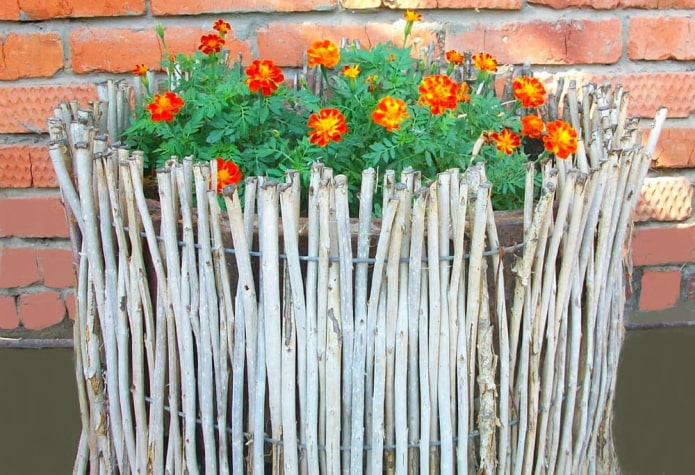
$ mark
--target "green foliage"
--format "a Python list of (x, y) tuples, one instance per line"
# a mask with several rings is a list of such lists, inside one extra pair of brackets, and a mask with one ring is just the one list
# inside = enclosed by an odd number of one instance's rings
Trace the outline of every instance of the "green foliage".
[[(305, 186), (312, 163), (319, 161), (334, 169), (334, 174), (345, 174), (356, 198), (362, 170), (371, 167), (381, 171), (392, 169), (398, 172), (409, 166), (420, 171), (425, 179), (434, 179), (439, 172), (452, 168), (464, 169), (474, 162), (485, 161), (488, 176), (493, 185), (493, 205), (499, 209), (517, 208), (523, 203), (526, 155), (521, 147), (508, 154), (499, 151), (489, 135), (505, 129), (520, 133), (519, 106), (517, 101), (502, 102), (494, 90), (494, 74), (461, 67), (430, 65), (416, 57), (410, 47), (384, 43), (365, 50), (349, 46), (340, 51), (340, 64), (329, 70), (319, 65), (327, 91), (317, 96), (306, 87), (293, 89), (281, 84), (270, 96), (249, 90), (246, 71), (239, 62), (228, 63), (223, 53), (180, 55), (172, 57), (167, 54), (161, 65), (168, 74), (161, 89), (175, 92), (185, 103), (172, 121), (154, 122), (146, 106), (153, 98), (147, 97), (144, 105), (136, 111), (131, 124), (122, 137), (126, 145), (145, 152), (147, 169), (156, 170), (172, 157), (192, 156), (197, 161), (213, 160), (218, 157), (234, 161), (246, 176), (265, 176), (280, 178), (288, 168), (299, 170)], [(466, 77), (471, 100), (458, 102), (457, 107), (435, 115), (421, 102), (419, 89), (422, 79), (442, 70), (455, 77)], [(337, 142), (331, 141), (325, 148), (309, 142), (308, 117), (323, 108), (335, 108), (344, 115), (348, 130)], [(393, 132), (374, 122), (371, 115), (382, 97), (391, 96), (405, 101), (409, 115)], [(360, 73), (355, 79), (341, 73), (344, 66), (359, 65)], [(162, 30), (161, 40), (166, 51)]]

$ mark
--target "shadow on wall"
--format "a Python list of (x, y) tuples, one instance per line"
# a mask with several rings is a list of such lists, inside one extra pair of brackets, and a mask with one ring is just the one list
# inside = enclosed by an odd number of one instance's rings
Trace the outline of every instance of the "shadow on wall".
[[(692, 366), (695, 359), (695, 327), (677, 327), (670, 328), (628, 331), (622, 350), (616, 392), (614, 430), (615, 442), (623, 474), (681, 474), (692, 473), (695, 468), (695, 405), (695, 373)], [(634, 323), (652, 323), (682, 321), (695, 321), (695, 300), (667, 310), (658, 312), (634, 312), (625, 316), (628, 321)]]
[[(615, 420), (615, 441), (624, 474), (691, 473), (695, 465), (695, 405), (695, 374), (692, 370), (692, 363), (695, 359), (695, 327), (627, 331), (622, 351), (616, 391)], [(70, 473), (80, 433), (80, 423), (74, 377), (72, 350), (68, 348), (38, 350), (0, 349), (0, 380), (3, 388), (0, 392), (0, 453), (3, 473), (17, 474)], [(662, 312), (634, 312), (626, 316), (630, 323), (647, 323), (695, 320), (695, 301)]]
[(35, 349), (0, 349), (0, 379), (2, 386), (0, 393), (0, 473), (19, 475), (50, 474), (64, 474), (71, 473), (80, 433), (80, 421), (73, 363), (73, 350), (69, 348), (34, 350)]

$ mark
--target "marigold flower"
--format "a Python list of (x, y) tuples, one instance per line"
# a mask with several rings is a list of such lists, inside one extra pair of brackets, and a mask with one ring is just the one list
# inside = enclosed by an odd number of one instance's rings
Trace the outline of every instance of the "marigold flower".
[(156, 122), (163, 121), (172, 121), (175, 114), (177, 114), (184, 105), (184, 100), (171, 91), (168, 91), (163, 94), (155, 94), (152, 102), (147, 107), (147, 108), (151, 114), (151, 119)]
[(543, 132), (545, 128), (545, 125), (543, 121), (539, 116), (535, 115), (526, 115), (521, 120), (522, 127), (521, 134), (530, 138), (537, 139), (541, 138)]
[(224, 35), (231, 31), (231, 25), (227, 22), (221, 19), (217, 19), (213, 25), (213, 29), (217, 31), (222, 35)]
[(348, 131), (343, 114), (336, 109), (330, 108), (326, 109), (322, 109), (316, 114), (311, 114), (308, 123), (308, 127), (313, 130), (309, 132), (310, 138), (310, 142), (316, 144), (321, 147), (325, 147), (331, 141), (339, 142), (342, 135)]
[(268, 96), (274, 91), (278, 89), (278, 84), (284, 82), (284, 76), (281, 69), (275, 65), (272, 60), (255, 60), (245, 70), (247, 77), (246, 82), (251, 92), (256, 92), (260, 90), (264, 96)]
[(470, 87), (468, 83), (466, 82), (462, 82), (459, 86), (457, 92), (457, 101), (460, 102), (470, 102)]
[(520, 145), (520, 137), (509, 129), (504, 129), (498, 133), (492, 133), (491, 138), (496, 142), (496, 146), (498, 150), (503, 152), (508, 155), (512, 154), (516, 148)]
[(376, 108), (372, 113), (371, 117), (374, 122), (384, 127), (390, 132), (394, 130), (400, 129), (400, 123), (406, 118), (410, 117), (406, 104), (402, 99), (394, 98), (390, 96), (384, 96), (377, 104)]
[(308, 66), (313, 66), (322, 65), (328, 68), (333, 68), (340, 62), (340, 53), (338, 47), (329, 40), (321, 40), (313, 42), (311, 48), (307, 50), (308, 58)]
[(198, 48), (201, 51), (205, 54), (208, 55), (212, 53), (219, 53), (224, 45), (226, 41), (220, 35), (216, 34), (210, 34), (201, 36), (200, 44)]
[(236, 163), (230, 160), (225, 160), (220, 157), (216, 157), (217, 171), (216, 177), (217, 185), (217, 194), (221, 193), (224, 187), (238, 183), (242, 180), (243, 174)]
[(420, 97), (420, 102), (429, 107), (432, 114), (437, 115), (443, 113), (445, 109), (455, 109), (457, 105), (458, 84), (446, 75), (432, 75), (424, 78), (421, 82), (419, 87)]
[(543, 138), (544, 145), (546, 150), (555, 154), (558, 158), (565, 159), (577, 151), (577, 132), (571, 125), (561, 120), (556, 120), (546, 124), (546, 128), (547, 134)]
[(527, 108), (538, 107), (544, 103), (546, 91), (542, 83), (536, 78), (526, 76), (522, 76), (515, 79), (512, 84), (514, 95), (522, 104), (522, 106)]
[(493, 56), (488, 53), (480, 53), (472, 56), (473, 65), (481, 71), (490, 72), (497, 72), (497, 61)]
[(446, 60), (451, 64), (455, 65), (459, 65), (463, 63), (464, 59), (464, 57), (461, 53), (456, 50), (450, 50), (445, 53)]
[(143, 64), (138, 64), (130, 71), (134, 74), (140, 76), (145, 76), (148, 70), (147, 66)]
[(352, 65), (345, 65), (342, 70), (341, 73), (345, 76), (352, 79), (356, 79), (357, 77), (360, 73), (361, 72), (361, 68), (356, 64)]
[(408, 9), (404, 14), (405, 21), (409, 23), (418, 22), (422, 20), (422, 14), (418, 13), (413, 10)]

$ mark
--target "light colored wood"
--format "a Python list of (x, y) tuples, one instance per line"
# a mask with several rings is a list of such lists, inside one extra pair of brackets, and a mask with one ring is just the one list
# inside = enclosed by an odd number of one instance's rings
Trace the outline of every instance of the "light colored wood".
[[(533, 201), (536, 165), (527, 166), (522, 242), (509, 273), (507, 250), (501, 249), (484, 164), (444, 171), (424, 186), (414, 170), (384, 171), (382, 217), (373, 219), (376, 171), (363, 172), (358, 222), (350, 219), (348, 181), (319, 163), (312, 165), (306, 222), (302, 217), (299, 173), (288, 170), (284, 183), (253, 176), (244, 181), (244, 207), (235, 185), (216, 196), (216, 165), (172, 156), (157, 174), (160, 213), (144, 198), (142, 152), (111, 148), (103, 132), (114, 133), (126, 124), (130, 86), (107, 82), (99, 89), (105, 100), (81, 110), (75, 102), (60, 104), (49, 122), (50, 154), (66, 208), (78, 277), (75, 362), (83, 430), (73, 472), (188, 473), (281, 473), (559, 473), (610, 472), (617, 465), (610, 432), (618, 359), (623, 338), (624, 278), (629, 269), (631, 215), (665, 119), (665, 109), (659, 110), (645, 148), (641, 146), (636, 121), (627, 117), (628, 93), (619, 87), (559, 84), (552, 101), (558, 115), (579, 129), (578, 152), (568, 160), (545, 159), (537, 166), (542, 174), (540, 198)], [(312, 79), (314, 87), (322, 88), (322, 78)]]

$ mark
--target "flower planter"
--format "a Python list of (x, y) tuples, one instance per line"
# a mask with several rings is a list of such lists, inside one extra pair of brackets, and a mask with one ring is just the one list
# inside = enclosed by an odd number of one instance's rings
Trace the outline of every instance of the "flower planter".
[(541, 199), (527, 202), (520, 231), (501, 244), (502, 215), (493, 214), (483, 167), (441, 173), (435, 183), (419, 183), (416, 173), (388, 182), (379, 227), (371, 220), (374, 171), (363, 174), (360, 217), (349, 217), (345, 179), (319, 166), (313, 169), (307, 216), (299, 218), (300, 188), (292, 173), (285, 184), (254, 177), (246, 182), (246, 205), (242, 210), (236, 188), (225, 189), (225, 211), (209, 186), (207, 166), (173, 162), (158, 174), (159, 214), (155, 219), (144, 195), (138, 154), (111, 148), (83, 121), (73, 121), (69, 135), (59, 121), (51, 120), (51, 154), (72, 226), (72, 243), (79, 255), (75, 347), (83, 431), (75, 471), (233, 472), (314, 473), (363, 472), (496, 472), (607, 473), (618, 469), (611, 438), (612, 404), (623, 329), (624, 277), (629, 268), (631, 214), (665, 115), (661, 110), (646, 148), (641, 147), (633, 122), (622, 116), (624, 94), (603, 97), (604, 89), (592, 89), (577, 123), (589, 124), (574, 166), (562, 161), (545, 163)]

